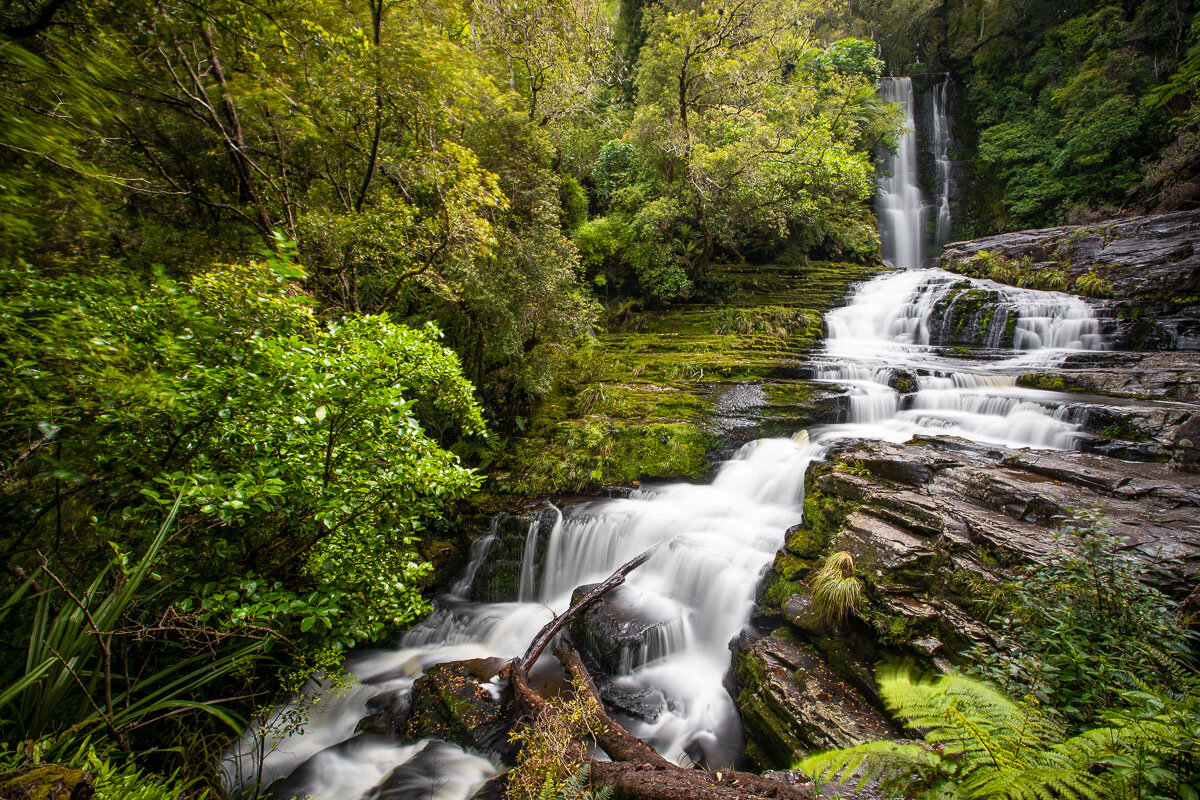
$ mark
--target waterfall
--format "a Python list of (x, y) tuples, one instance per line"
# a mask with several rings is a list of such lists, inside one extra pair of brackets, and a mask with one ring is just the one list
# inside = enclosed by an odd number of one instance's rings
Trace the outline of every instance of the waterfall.
[[(464, 576), (434, 602), (434, 612), (390, 648), (351, 655), (345, 664), (355, 683), (343, 696), (324, 694), (318, 704), (301, 698), (275, 710), (276, 728), (252, 725), (225, 762), (227, 785), (234, 797), (253, 797), (255, 784), (273, 784), (265, 797), (282, 800), (296, 795), (333, 800), (415, 795), (467, 800), (501, 770), (495, 761), (439, 740), (407, 743), (356, 729), (371, 703), (410, 704), (413, 684), (427, 668), (453, 660), (518, 656), (553, 615), (565, 611), (575, 588), (604, 579), (620, 564), (651, 548), (654, 554), (606, 602), (622, 634), (605, 690), (634, 700), (644, 712), (626, 721), (627, 729), (679, 764), (731, 765), (742, 751), (741, 721), (729, 691), (730, 643), (749, 623), (760, 576), (784, 542), (786, 529), (801, 520), (806, 469), (837, 443), (860, 438), (902, 442), (916, 435), (947, 435), (995, 445), (1070, 448), (1084, 435), (1063, 394), (1017, 387), (1016, 375), (1055, 364), (1069, 351), (1106, 346), (1091, 308), (1076, 296), (1014, 288), (933, 269), (912, 269), (883, 275), (857, 287), (848, 304), (826, 314), (828, 339), (812, 365), (818, 379), (846, 388), (850, 400), (845, 420), (800, 431), (791, 438), (762, 439), (743, 446), (707, 486), (679, 483), (635, 490), (628, 498), (588, 502), (563, 511), (543, 540), (537, 515), (519, 535), (524, 542), (519, 585), (508, 602), (472, 602), (471, 584), (502, 533), (496, 524), (472, 546)], [(940, 343), (936, 314), (962, 292), (974, 292), (1005, 310), (989, 318), (1011, 320), (1013, 351), (997, 361), (952, 357)], [(303, 693), (310, 699), (329, 688), (315, 681)], [(503, 682), (497, 675), (486, 687), (495, 694)]]
[[(985, 280), (971, 280), (937, 269), (919, 269), (885, 275), (859, 287), (848, 306), (831, 311), (826, 318), (828, 333), (824, 352), (813, 366), (817, 379), (849, 388), (848, 417), (840, 423), (816, 429), (819, 442), (850, 437), (902, 442), (916, 435), (948, 435), (1010, 447), (1074, 448), (1083, 435), (1081, 426), (1061, 412), (1064, 398), (1059, 394), (1016, 386), (1017, 375), (1058, 364), (1068, 351), (1105, 349), (1107, 344), (1091, 306), (1076, 296), (1011, 287)], [(993, 309), (986, 338), (994, 345), (997, 325), (1005, 329), (1011, 316), (1013, 352), (1003, 360), (976, 361), (946, 354), (935, 337), (936, 308), (952, 305), (953, 295), (973, 291), (987, 298)], [(893, 387), (901, 374), (914, 384), (904, 393)]]
[(948, 112), (948, 94), (951, 77), (947, 74), (934, 88), (932, 94), (932, 101), (929, 105), (931, 141), (935, 172), (935, 215), (936, 220), (934, 244), (938, 250), (949, 241), (951, 220), (950, 199), (952, 188), (952, 166), (950, 152), (952, 143), (951, 124)]
[(885, 100), (901, 104), (905, 112), (905, 124), (895, 153), (888, 151), (884, 156), (882, 172), (878, 180), (877, 207), (883, 261), (889, 265), (904, 269), (914, 269), (922, 266), (924, 256), (922, 245), (923, 232), (922, 213), (924, 202), (918, 180), (916, 127), (914, 116), (915, 103), (912, 80), (907, 77), (881, 79), (880, 93)]

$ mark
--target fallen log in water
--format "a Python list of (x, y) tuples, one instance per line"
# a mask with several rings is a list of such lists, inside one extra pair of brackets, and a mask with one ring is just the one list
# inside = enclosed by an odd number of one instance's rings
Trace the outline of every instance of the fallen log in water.
[[(595, 738), (612, 762), (583, 757), (583, 762), (589, 765), (591, 782), (597, 786), (613, 786), (618, 800), (751, 800), (756, 797), (782, 800), (813, 800), (815, 793), (810, 786), (791, 786), (755, 774), (731, 770), (707, 770), (681, 767), (665, 759), (646, 743), (629, 733), (606, 712), (595, 685), (578, 652), (566, 640), (560, 640), (554, 650), (555, 655), (597, 710), (605, 731)], [(529, 685), (528, 672), (550, 642), (573, 618), (623, 582), (629, 573), (650, 558), (653, 548), (627, 562), (540, 630), (523, 656), (512, 663), (511, 678), (519, 713), (531, 718), (546, 711), (548, 704)], [(580, 753), (586, 751), (580, 742)]]

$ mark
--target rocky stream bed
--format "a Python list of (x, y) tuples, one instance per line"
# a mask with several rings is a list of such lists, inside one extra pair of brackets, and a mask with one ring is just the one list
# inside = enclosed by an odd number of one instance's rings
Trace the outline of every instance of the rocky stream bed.
[[(676, 764), (786, 771), (803, 753), (900, 735), (875, 693), (876, 666), (900, 658), (942, 669), (961, 663), (965, 649), (992, 642), (987, 591), (1060, 547), (1060, 525), (1075, 509), (1097, 509), (1132, 554), (1150, 564), (1153, 582), (1194, 608), (1200, 577), (1200, 367), (1190, 301), (1142, 306), (1148, 285), (1111, 267), (1113, 296), (1091, 304), (929, 269), (874, 278), (826, 317), (827, 342), (810, 350), (753, 353), (754, 375), (689, 379), (687, 392), (710, 399), (688, 421), (726, 462), (708, 484), (654, 484), (655, 466), (647, 462), (642, 489), (610, 488), (608, 500), (577, 496), (499, 514), (473, 548), (467, 569), (439, 600), (435, 614), (404, 637), (397, 649), (359, 656), (350, 666), (360, 686), (305, 735), (290, 740), (264, 760), (277, 797), (369, 791), (371, 797), (396, 797), (454, 776), (456, 797), (497, 797), (500, 771), (514, 754), (507, 735), (522, 707), (513, 693), (511, 664), (543, 625), (618, 565), (642, 551), (654, 553), (625, 583), (573, 617), (568, 631), (611, 718)], [(1147, 272), (1160, 292), (1197, 283), (1196, 228), (1173, 218), (1010, 235), (985, 247), (1018, 247), (1024, 253), (1111, 254), (1118, 235), (1122, 254), (1143, 252), (1128, 242), (1152, 238)], [(850, 620), (834, 625), (815, 612), (806, 580), (824, 554), (849, 551), (867, 588), (867, 601)], [(530, 685), (553, 693), (567, 678), (549, 656), (530, 670)], [(982, 248), (970, 242), (947, 249), (947, 267)], [(812, 792), (773, 772), (783, 797)], [(1138, 338), (1120, 309), (1145, 308)], [(713, 796), (766, 796), (761, 787), (747, 795), (715, 785)], [(780, 433), (789, 413), (793, 438), (751, 440)], [(677, 334), (670, 347), (688, 351), (687, 334)], [(779, 386), (795, 387), (781, 403)]]

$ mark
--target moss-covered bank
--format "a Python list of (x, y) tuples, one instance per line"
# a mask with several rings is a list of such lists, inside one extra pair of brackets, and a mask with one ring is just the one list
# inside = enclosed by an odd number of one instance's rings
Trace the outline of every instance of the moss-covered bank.
[(649, 478), (704, 479), (711, 467), (709, 455), (722, 441), (725, 431), (717, 417), (747, 409), (719, 401), (734, 386), (750, 383), (760, 390), (745, 404), (754, 408), (754, 435), (778, 434), (804, 423), (820, 388), (798, 377), (798, 360), (821, 339), (823, 313), (844, 296), (852, 282), (878, 271), (874, 266), (820, 262), (801, 266), (725, 266), (714, 277), (716, 302), (680, 304), (665, 309), (627, 313), (571, 355), (567, 372), (559, 386), (529, 419), (526, 433), (509, 444), (491, 471), (495, 491), (528, 496), (587, 490)]

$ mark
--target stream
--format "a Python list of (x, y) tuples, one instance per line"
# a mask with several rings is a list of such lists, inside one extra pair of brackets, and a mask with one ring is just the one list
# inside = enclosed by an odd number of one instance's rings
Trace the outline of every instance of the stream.
[[(1106, 341), (1091, 307), (1076, 297), (971, 280), (968, 288), (985, 292), (995, 310), (987, 321), (984, 345), (966, 356), (945, 345), (946, 307), (965, 289), (963, 277), (922, 266), (924, 199), (916, 182), (915, 139), (904, 135), (899, 152), (888, 157), (879, 192), (881, 231), (887, 263), (900, 268), (857, 286), (845, 305), (826, 314), (827, 340), (808, 366), (814, 378), (845, 389), (849, 396), (842, 419), (784, 437), (747, 443), (706, 485), (680, 483), (637, 489), (627, 498), (582, 503), (540, 518), (528, 533), (518, 595), (511, 602), (483, 603), (468, 600), (476, 572), (488, 559), (496, 531), (475, 541), (465, 573), (435, 604), (435, 612), (391, 648), (354, 654), (346, 665), (355, 682), (345, 694), (325, 694), (317, 704), (294, 703), (278, 709), (276, 723), (305, 707), (306, 722), (289, 734), (249, 730), (227, 759), (226, 781), (236, 796), (255, 797), (255, 786), (270, 786), (261, 796), (282, 799), (294, 796), (344, 800), (420, 797), (467, 800), (502, 769), (497, 761), (438, 740), (403, 744), (391, 738), (355, 731), (370, 698), (385, 691), (403, 695), (430, 665), (462, 659), (518, 656), (552, 615), (566, 610), (575, 587), (604, 579), (622, 563), (655, 544), (659, 549), (620, 589), (620, 603), (648, 625), (641, 645), (622, 654), (612, 685), (656, 708), (653, 714), (616, 718), (674, 762), (723, 766), (737, 761), (744, 745), (738, 713), (727, 687), (731, 642), (749, 623), (760, 575), (783, 544), (786, 529), (801, 521), (806, 468), (840, 442), (864, 438), (903, 442), (915, 435), (947, 435), (1012, 447), (1073, 449), (1085, 434), (1064, 394), (1017, 387), (1018, 375), (1053, 368), (1071, 351), (1105, 349)], [(905, 102), (911, 116), (913, 87), (907, 79), (885, 79), (882, 93)], [(949, 210), (942, 197), (929, 206), (940, 238)], [(546, 550), (540, 569), (532, 550), (543, 536)]]

